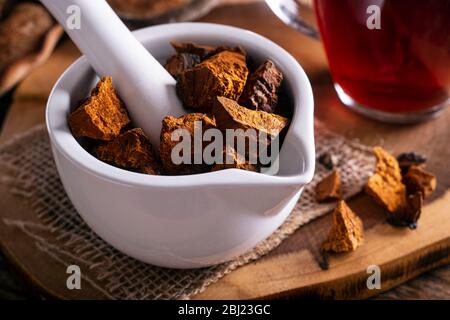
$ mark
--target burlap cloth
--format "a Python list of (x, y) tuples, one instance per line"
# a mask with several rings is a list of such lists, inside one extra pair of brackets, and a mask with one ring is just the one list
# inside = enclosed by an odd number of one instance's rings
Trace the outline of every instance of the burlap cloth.
[[(9, 190), (30, 203), (36, 218), (31, 221), (5, 219), (1, 222), (12, 228), (18, 228), (31, 237), (37, 249), (47, 253), (49, 258), (65, 265), (76, 264), (83, 270), (89, 269), (89, 276), (83, 275), (83, 281), (87, 281), (106, 296), (112, 299), (187, 299), (194, 294), (202, 292), (209, 285), (235, 269), (260, 257), (275, 248), (287, 237), (302, 225), (330, 211), (335, 204), (318, 204), (315, 200), (315, 186), (328, 172), (322, 165), (317, 164), (315, 178), (305, 189), (299, 202), (284, 224), (272, 235), (249, 252), (229, 262), (201, 269), (179, 270), (156, 267), (140, 262), (117, 251), (92, 232), (79, 216), (67, 196), (60, 182), (51, 153), (48, 135), (44, 127), (39, 126), (16, 138), (0, 147), (0, 167), (2, 174), (0, 182), (9, 186)], [(345, 199), (360, 191), (373, 170), (375, 161), (370, 148), (359, 143), (328, 132), (322, 125), (315, 123), (316, 149), (318, 155), (328, 151), (337, 156), (339, 161), (337, 166), (342, 176), (343, 192)]]

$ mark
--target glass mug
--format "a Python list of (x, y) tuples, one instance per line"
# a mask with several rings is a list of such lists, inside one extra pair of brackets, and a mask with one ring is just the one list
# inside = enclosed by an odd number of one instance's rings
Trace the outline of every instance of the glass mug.
[[(314, 6), (320, 34), (327, 56), (336, 91), (341, 101), (347, 106), (369, 117), (387, 122), (408, 123), (420, 121), (436, 114), (450, 103), (450, 0), (314, 0)], [(319, 38), (317, 31), (302, 20), (300, 13), (301, 6), (298, 0), (266, 0), (269, 6), (281, 20), (310, 36)]]

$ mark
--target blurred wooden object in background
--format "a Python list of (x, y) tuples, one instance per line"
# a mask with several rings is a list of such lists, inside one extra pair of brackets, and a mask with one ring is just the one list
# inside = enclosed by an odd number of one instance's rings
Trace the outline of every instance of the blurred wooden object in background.
[(107, 0), (108, 2), (122, 19), (133, 29), (147, 26), (157, 24), (173, 22), (190, 21), (198, 18), (206, 14), (222, 2), (219, 0), (130, 0)]
[(3, 1), (1, 9), (0, 34), (0, 96), (10, 90), (28, 74), (32, 70), (43, 63), (49, 57), (62, 34), (62, 28), (58, 26), (51, 16), (41, 5), (32, 3), (19, 3), (13, 6), (11, 2)]

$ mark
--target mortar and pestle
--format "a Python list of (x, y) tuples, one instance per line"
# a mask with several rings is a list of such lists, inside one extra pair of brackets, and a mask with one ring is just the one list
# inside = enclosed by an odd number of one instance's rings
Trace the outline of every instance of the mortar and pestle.
[[(197, 268), (228, 261), (246, 252), (268, 237), (283, 223), (298, 201), (304, 186), (312, 180), (315, 165), (313, 99), (310, 82), (298, 62), (286, 51), (271, 41), (250, 31), (223, 25), (203, 23), (177, 23), (148, 27), (131, 33), (104, 0), (40, 0), (64, 27), (66, 31), (84, 55), (70, 66), (57, 81), (49, 97), (46, 112), (46, 122), (51, 142), (53, 154), (61, 180), (70, 199), (82, 218), (97, 235), (122, 252), (142, 261), (159, 266), (177, 268)], [(173, 53), (170, 44), (172, 40), (213, 45), (241, 45), (258, 64), (270, 58), (284, 74), (284, 84), (292, 101), (293, 117), (279, 154), (279, 169), (274, 175), (231, 169), (194, 175), (174, 176), (153, 176), (133, 172), (114, 167), (97, 159), (85, 150), (73, 136), (67, 122), (68, 116), (78, 102), (87, 96), (101, 76), (110, 75), (136, 126), (143, 128), (156, 150), (158, 146), (162, 118), (167, 115), (179, 116), (186, 113), (176, 95), (175, 81), (160, 63)], [(79, 29), (74, 23), (67, 23), (78, 11), (80, 19)]]

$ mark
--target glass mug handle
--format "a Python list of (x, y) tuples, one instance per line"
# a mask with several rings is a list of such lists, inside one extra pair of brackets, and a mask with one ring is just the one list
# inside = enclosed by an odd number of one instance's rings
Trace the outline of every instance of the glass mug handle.
[(320, 39), (319, 32), (313, 27), (304, 21), (301, 14), (301, 0), (265, 0), (267, 4), (274, 13), (280, 19), (285, 23), (290, 26), (304, 34), (312, 38), (316, 39)]

